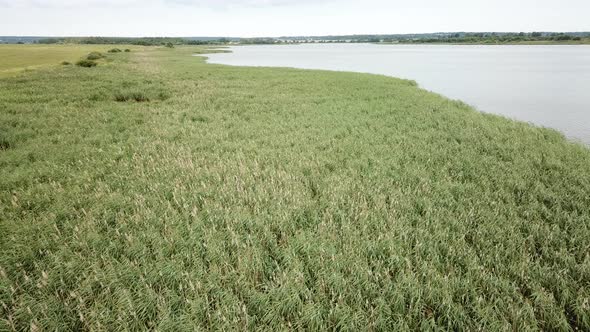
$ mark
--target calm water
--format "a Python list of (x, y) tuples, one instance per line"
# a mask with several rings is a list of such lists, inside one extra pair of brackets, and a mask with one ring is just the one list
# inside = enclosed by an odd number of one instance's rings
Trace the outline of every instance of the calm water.
[(338, 44), (306, 44), (302, 45), (250, 46), (231, 47), (233, 52), (208, 55), (211, 63), (246, 66), (271, 66), (363, 72), (387, 75), (415, 80), (422, 87), (454, 99), (460, 99), (485, 112), (490, 112), (560, 130), (568, 137), (590, 144), (590, 46), (490, 46), (408, 45)]

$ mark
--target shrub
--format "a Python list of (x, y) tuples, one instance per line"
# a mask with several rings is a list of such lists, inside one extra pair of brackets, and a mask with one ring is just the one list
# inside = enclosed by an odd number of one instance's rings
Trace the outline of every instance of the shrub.
[(148, 102), (150, 101), (149, 97), (144, 94), (140, 92), (135, 92), (131, 94), (131, 98), (137, 102)]
[(120, 93), (116, 93), (114, 97), (114, 100), (118, 102), (125, 102), (129, 100), (130, 99), (128, 95), (126, 94)]
[(87, 60), (97, 60), (105, 57), (104, 56), (102, 53), (98, 52), (92, 52), (87, 56)]
[(170, 42), (169, 42), (164, 45), (168, 48), (174, 48), (174, 45)]
[(8, 150), (12, 145), (8, 138), (0, 136), (0, 150)]
[(573, 36), (562, 34), (559, 35), (553, 37), (553, 39), (557, 41), (564, 41), (571, 40)]
[(88, 68), (97, 66), (97, 63), (95, 61), (89, 60), (81, 60), (76, 63), (77, 66), (84, 67)]
[(147, 95), (142, 92), (136, 91), (132, 91), (134, 92), (120, 92), (116, 94), (115, 93), (114, 99), (115, 101), (120, 102), (124, 102), (132, 100), (138, 102), (148, 102), (151, 100), (150, 99)]
[(196, 115), (198, 116), (193, 116), (189, 119), (193, 122), (198, 122), (205, 123), (209, 122), (209, 119), (206, 117), (202, 115)]
[(122, 50), (118, 48), (114, 48), (108, 51), (110, 53), (118, 53), (122, 52)]
[(60, 63), (62, 64), (60, 65), (67, 66), (71, 65), (71, 63), (67, 61), (64, 61)]
[(162, 100), (163, 101), (169, 99), (171, 97), (170, 93), (169, 93), (165, 91), (160, 91), (158, 95), (158, 99)]
[(131, 52), (131, 50), (129, 49), (125, 49), (124, 52)]
[(108, 95), (105, 93), (101, 91), (102, 92), (97, 92), (91, 95), (89, 98), (90, 101), (103, 101), (108, 99)]

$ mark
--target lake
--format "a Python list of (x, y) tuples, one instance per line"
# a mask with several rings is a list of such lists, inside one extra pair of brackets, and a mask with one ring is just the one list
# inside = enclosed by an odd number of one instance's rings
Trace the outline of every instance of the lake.
[(480, 111), (498, 114), (511, 118), (559, 130), (571, 139), (590, 144), (590, 46), (577, 45), (541, 46), (502, 45), (498, 46), (462, 45), (386, 45), (364, 44), (304, 44), (300, 45), (260, 45), (231, 47), (232, 53), (207, 54), (210, 63), (244, 66), (263, 66), (350, 71), (379, 74), (415, 80), (421, 87), (454, 99), (459, 99), (473, 106)]

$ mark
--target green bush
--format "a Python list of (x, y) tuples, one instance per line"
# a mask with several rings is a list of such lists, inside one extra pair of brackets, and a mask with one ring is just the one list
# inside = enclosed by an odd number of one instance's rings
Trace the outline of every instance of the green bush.
[(132, 101), (141, 102), (148, 102), (151, 100), (150, 99), (145, 93), (137, 91), (134, 91), (130, 92), (120, 92), (116, 94), (115, 93), (114, 99), (115, 101), (120, 102)]
[(80, 67), (84, 67), (88, 68), (97, 66), (97, 64), (95, 61), (91, 60), (81, 60), (77, 62), (76, 65)]
[(163, 101), (169, 99), (171, 97), (170, 93), (165, 91), (162, 91), (158, 93), (158, 99), (162, 100)]
[(118, 53), (122, 52), (122, 50), (118, 48), (114, 48), (108, 51), (110, 53)]
[(139, 92), (135, 92), (131, 94), (131, 98), (137, 102), (149, 102), (150, 100), (150, 98), (143, 93)]
[(97, 60), (105, 57), (104, 56), (102, 53), (98, 52), (92, 52), (88, 54), (87, 59), (88, 60)]
[(572, 36), (564, 34), (559, 34), (561, 35), (554, 36), (553, 39), (557, 41), (563, 41), (572, 40)]
[(128, 94), (120, 93), (118, 93), (114, 95), (114, 100), (118, 102), (125, 102), (129, 100), (130, 99)]
[(7, 137), (2, 136), (0, 132), (0, 150), (7, 150), (12, 147), (12, 145), (10, 141)]
[(61, 61), (61, 65), (66, 66), (71, 65), (71, 63), (67, 61), (63, 61), (62, 63)]
[(129, 49), (125, 49), (124, 52), (131, 52), (131, 50)]
[(94, 93), (88, 98), (88, 100), (93, 101), (103, 101), (108, 100), (109, 97), (108, 94), (103, 91), (99, 91)]
[(193, 122), (200, 122), (204, 123), (209, 122), (209, 119), (206, 117), (202, 115), (196, 115), (198, 116), (193, 116), (189, 119)]

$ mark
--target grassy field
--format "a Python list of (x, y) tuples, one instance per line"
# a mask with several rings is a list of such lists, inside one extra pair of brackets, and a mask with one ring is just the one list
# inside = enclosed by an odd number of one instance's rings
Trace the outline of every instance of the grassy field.
[(17, 75), (23, 72), (39, 69), (59, 66), (64, 61), (73, 63), (75, 61), (93, 51), (105, 52), (114, 47), (120, 47), (122, 46), (102, 45), (64, 45), (60, 46), (50, 45), (0, 45), (0, 78)]
[[(204, 50), (185, 47), (173, 49), (153, 48), (107, 56), (109, 61), (94, 68), (57, 66), (0, 79), (0, 330), (237, 330), (483, 330), (487, 331), (590, 330), (590, 148), (568, 142), (561, 134), (474, 110), (465, 105), (419, 89), (410, 81), (365, 74), (270, 68), (248, 68), (211, 65), (190, 55)], [(25, 47), (8, 50), (47, 64), (77, 58), (89, 47), (56, 49)], [(63, 54), (50, 59), (36, 59), (44, 54)], [(15, 67), (29, 66), (20, 60)]]

